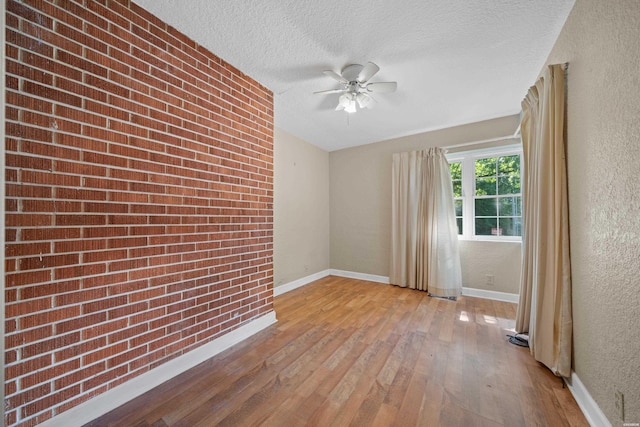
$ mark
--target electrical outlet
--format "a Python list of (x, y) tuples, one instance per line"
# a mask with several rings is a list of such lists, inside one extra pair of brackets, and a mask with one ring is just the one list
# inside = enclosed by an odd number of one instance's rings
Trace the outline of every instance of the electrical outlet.
[(624, 421), (624, 394), (620, 391), (616, 391), (615, 394), (615, 406), (621, 420)]
[(485, 277), (485, 284), (489, 286), (493, 286), (494, 284), (494, 275), (492, 274), (486, 274)]

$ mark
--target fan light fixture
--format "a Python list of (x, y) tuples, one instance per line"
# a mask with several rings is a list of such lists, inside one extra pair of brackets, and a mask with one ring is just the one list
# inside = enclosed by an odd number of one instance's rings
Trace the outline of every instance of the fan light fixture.
[(373, 77), (380, 69), (376, 64), (370, 62), (364, 66), (357, 64), (353, 64), (348, 66), (343, 69), (341, 75), (331, 70), (324, 71), (324, 73), (340, 83), (343, 87), (339, 89), (335, 89), (317, 92), (314, 94), (324, 94), (341, 93), (335, 110), (338, 111), (344, 110), (348, 113), (356, 113), (358, 106), (360, 109), (367, 108), (372, 108), (376, 101), (369, 93), (373, 92), (382, 93), (394, 92), (397, 87), (397, 82), (382, 82), (368, 83), (369, 79)]
[(373, 98), (366, 93), (361, 93), (349, 92), (340, 96), (338, 106), (336, 107), (336, 111), (344, 110), (348, 113), (355, 113), (357, 110), (357, 106), (361, 109), (366, 108), (371, 108), (375, 102)]

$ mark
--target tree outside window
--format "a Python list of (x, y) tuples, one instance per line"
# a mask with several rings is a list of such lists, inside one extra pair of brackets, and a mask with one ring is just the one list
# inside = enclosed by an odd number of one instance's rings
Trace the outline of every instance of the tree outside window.
[(521, 236), (521, 196), (520, 155), (514, 155), (475, 159), (475, 195), (474, 199), (475, 215), (475, 235), (512, 236)]
[(472, 238), (506, 240), (519, 240), (522, 234), (521, 162), (521, 150), (517, 145), (490, 150), (450, 154), (450, 168), (453, 190), (456, 221), (459, 235), (464, 238)]
[(454, 162), (450, 164), (450, 171), (452, 180), (453, 188), (454, 202), (456, 221), (459, 235), (463, 234), (463, 204), (464, 202), (462, 192), (462, 162)]

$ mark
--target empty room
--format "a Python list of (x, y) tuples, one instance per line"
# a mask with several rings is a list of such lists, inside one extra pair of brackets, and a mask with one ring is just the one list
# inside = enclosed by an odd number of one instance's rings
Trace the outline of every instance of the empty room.
[(2, 0), (0, 91), (3, 219), (1, 327), (4, 425), (9, 426), (510, 426), (640, 426), (640, 203), (640, 83), (640, 3), (636, 0), (384, 1)]

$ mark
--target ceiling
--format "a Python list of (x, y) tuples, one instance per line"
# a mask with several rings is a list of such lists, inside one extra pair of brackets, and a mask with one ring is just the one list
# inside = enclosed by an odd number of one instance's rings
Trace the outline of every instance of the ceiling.
[[(273, 91), (275, 106), (275, 126), (328, 151), (514, 114), (520, 112), (520, 102), (537, 77), (573, 5), (574, 0), (365, 0), (232, 0), (133, 0), (138, 4)], [(381, 69), (370, 81), (398, 81), (398, 90), (393, 93), (375, 94), (376, 107), (351, 114), (335, 110), (339, 94), (316, 95), (312, 92), (338, 88), (338, 83), (321, 72), (328, 69), (338, 72), (349, 63), (365, 64), (369, 61), (376, 63)]]

